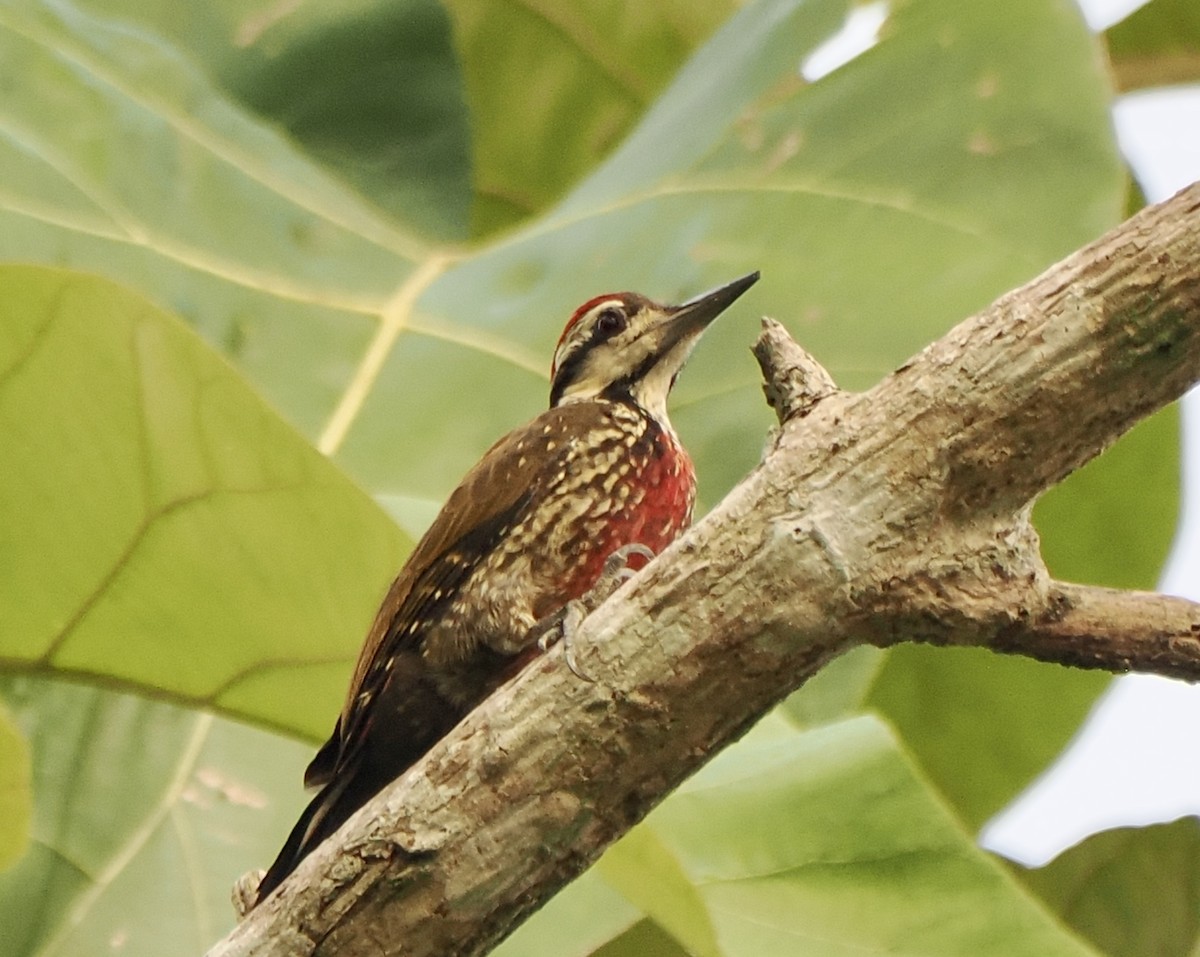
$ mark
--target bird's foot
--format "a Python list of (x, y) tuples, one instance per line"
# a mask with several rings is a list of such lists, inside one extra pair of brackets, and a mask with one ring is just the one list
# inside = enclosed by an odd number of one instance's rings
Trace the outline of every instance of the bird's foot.
[(586, 603), (589, 613), (600, 605), (624, 583), (638, 572), (629, 566), (630, 559), (636, 556), (644, 559), (647, 564), (656, 554), (646, 545), (639, 543), (632, 543), (617, 549), (608, 556), (594, 585), (580, 600)]
[(578, 665), (573, 654), (571, 639), (583, 620), (637, 572), (628, 565), (632, 557), (639, 556), (648, 561), (655, 557), (654, 552), (642, 543), (633, 543), (617, 549), (606, 559), (597, 580), (589, 591), (579, 598), (568, 601), (562, 608), (539, 621), (533, 630), (539, 650), (543, 652), (561, 640), (564, 645), (564, 657), (570, 671), (582, 680), (593, 681)]
[(574, 674), (583, 680), (592, 681), (593, 679), (580, 669), (575, 660), (571, 644), (571, 638), (589, 611), (582, 599), (573, 599), (555, 612), (545, 617), (535, 624), (533, 631), (539, 651), (544, 652), (561, 640), (564, 645), (564, 655), (567, 665)]

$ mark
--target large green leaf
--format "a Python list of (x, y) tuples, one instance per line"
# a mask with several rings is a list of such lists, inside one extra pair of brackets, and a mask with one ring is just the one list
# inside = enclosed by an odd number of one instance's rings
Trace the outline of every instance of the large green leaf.
[(291, 0), (283, 5), (272, 0), (213, 0), (185, 5), (165, 0), (79, 0), (79, 5), (110, 22), (114, 28), (143, 28), (181, 48), (208, 79), (245, 105), (273, 121), (334, 172), (392, 215), (438, 238), (464, 238), (470, 199), (470, 137), (466, 107), (447, 17), (437, 0)]
[(640, 921), (624, 933), (604, 946), (594, 951), (594, 957), (693, 957), (678, 942), (653, 921), (647, 918)]
[[(1055, 923), (994, 860), (980, 850), (914, 772), (887, 728), (872, 718), (857, 718), (801, 733), (780, 720), (766, 719), (736, 748), (728, 750), (690, 780), (640, 826), (652, 833), (658, 856), (671, 858), (671, 872), (656, 866), (653, 881), (619, 880), (626, 869), (616, 862), (601, 869), (642, 907), (672, 913), (685, 896), (700, 904), (710, 924), (713, 944), (691, 952), (753, 957), (834, 957), (866, 954), (975, 955), (1083, 955), (1094, 953)], [(644, 861), (646, 840), (635, 833), (612, 848), (605, 859)]]
[(714, 927), (699, 889), (682, 867), (673, 849), (663, 842), (651, 825), (636, 827), (601, 859), (598, 870), (661, 928), (666, 929), (693, 957), (719, 957), (721, 952)]
[(474, 118), (475, 154), (475, 233), (480, 234), (530, 218), (555, 200), (616, 147), (690, 53), (737, 5), (730, 0), (672, 0), (649, 5), (622, 0), (591, 0), (567, 4), (544, 0), (515, 4), (498, 0), (447, 0), (464, 66), (466, 87)]
[[(1034, 520), (1043, 542), (1043, 554), (1050, 572), (1058, 579), (1120, 588), (1153, 589), (1166, 558), (1178, 518), (1182, 490), (1179, 464), (1160, 452), (1177, 444), (1180, 428), (1178, 408), (1173, 405), (1137, 425), (1112, 448), (1045, 494), (1035, 506)], [(1121, 509), (1130, 489), (1146, 491), (1134, 508)]]
[(0, 874), (1, 938), (5, 957), (81, 957), (118, 954), (141, 957), (199, 953), (234, 924), (229, 889), (243, 870), (268, 863), (301, 806), (297, 780), (309, 749), (278, 737), (194, 711), (107, 691), (39, 679), (8, 678), (0, 689), (30, 739), (34, 757), (35, 810), (31, 849), (14, 868)]
[(1047, 866), (1037, 869), (1015, 868), (1018, 874), (1066, 923), (1110, 957), (1185, 957), (1196, 954), (1200, 945), (1200, 826), (1193, 816), (1170, 823), (1138, 828), (1120, 828), (1094, 835), (1062, 854)]
[(1119, 89), (1130, 90), (1173, 84), (1195, 83), (1200, 81), (1200, 6), (1192, 0), (1152, 0), (1109, 29), (1105, 34)]
[(360, 638), (406, 544), (382, 511), (268, 409), (231, 368), (181, 323), (109, 281), (38, 267), (0, 266), (0, 440), (6, 463), (0, 477), (0, 655), (9, 669), (63, 672), (242, 715), (313, 737), (329, 730)]
[(887, 718), (901, 734), (926, 773), (958, 811), (966, 825), (975, 830), (1002, 809), (1059, 755), (1111, 678), (1106, 674), (1043, 665), (1026, 658), (1003, 656), (979, 649), (941, 648), (911, 645), (893, 648), (865, 701)]
[(177, 49), (155, 34), (98, 18), (68, 3), (0, 2), (0, 257), (73, 266), (125, 281), (186, 318), (213, 344), (225, 350), (293, 422), (312, 435), (325, 423), (376, 330), (390, 297), (429, 250), (422, 240), (395, 227), (346, 186), (330, 178), (279, 134), (237, 107)]
[(537, 912), (516, 930), (514, 934), (494, 951), (494, 957), (585, 957), (614, 938), (618, 939), (641, 918), (640, 912), (606, 882), (596, 868), (586, 872), (556, 895), (544, 908)]
[[(8, 702), (30, 739), (35, 760), (33, 777), (36, 805), (32, 846), (14, 869), (0, 873), (0, 939), (5, 957), (83, 957), (116, 953), (149, 957), (199, 953), (233, 926), (234, 913), (228, 894), (243, 871), (270, 863), (304, 803), (300, 771), (311, 755), (309, 747), (200, 713), (125, 695), (45, 679), (9, 678), (0, 680), (0, 698)], [(519, 930), (497, 953), (526, 957), (582, 957), (635, 922), (640, 914), (593, 871), (574, 883)], [(22, 822), (20, 803), (3, 803), (0, 832), (13, 835), (28, 814), (28, 794)], [(0, 749), (0, 769), (11, 766)], [(29, 790), (28, 767), (21, 783)]]
[(12, 721), (7, 709), (0, 702), (0, 872), (24, 854), (28, 843), (33, 801), (31, 784), (29, 749), (21, 732)]
[(871, 646), (862, 646), (853, 649), (828, 663), (807, 681), (804, 686), (785, 700), (781, 705), (782, 713), (799, 726), (804, 728), (817, 726), (855, 714), (867, 707), (867, 698), (881, 670), (888, 661), (890, 653)]

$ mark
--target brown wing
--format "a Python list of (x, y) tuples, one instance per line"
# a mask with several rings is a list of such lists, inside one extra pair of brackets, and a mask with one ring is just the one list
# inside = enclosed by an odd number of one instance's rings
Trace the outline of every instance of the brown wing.
[[(371, 713), (372, 706), (387, 678), (387, 663), (402, 646), (417, 647), (421, 634), (410, 632), (409, 625), (428, 619), (437, 604), (450, 601), (475, 566), (463, 557), (487, 554), (505, 528), (511, 526), (537, 497), (544, 476), (554, 474), (570, 448), (563, 436), (582, 434), (606, 413), (600, 403), (582, 402), (550, 409), (493, 445), (456, 488), (391, 585), (362, 648), (339, 720), (329, 741), (322, 747), (305, 773), (306, 786), (324, 785), (350, 760)], [(555, 451), (547, 453), (546, 441), (555, 441)]]

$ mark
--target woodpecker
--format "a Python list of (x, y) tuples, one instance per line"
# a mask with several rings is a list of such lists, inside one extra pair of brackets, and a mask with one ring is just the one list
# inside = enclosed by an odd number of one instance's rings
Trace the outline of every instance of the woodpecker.
[(694, 469), (667, 416), (667, 397), (702, 330), (759, 279), (756, 271), (677, 306), (663, 306), (633, 292), (595, 296), (575, 310), (560, 336), (551, 366), (550, 409), (496, 442), (462, 480), (393, 582), (369, 632), (333, 733), (306, 770), (305, 786), (320, 788), (259, 884), (256, 901), (262, 901), (306, 856), (378, 791), (401, 774), (544, 645), (548, 633), (563, 626), (566, 609), (589, 596), (614, 558), (634, 571), (674, 540), (690, 522), (695, 494)]

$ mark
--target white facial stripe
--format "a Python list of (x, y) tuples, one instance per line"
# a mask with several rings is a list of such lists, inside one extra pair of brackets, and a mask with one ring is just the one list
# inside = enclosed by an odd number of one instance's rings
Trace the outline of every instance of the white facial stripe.
[(575, 323), (564, 341), (560, 343), (554, 362), (554, 368), (558, 369), (578, 350), (585, 347), (593, 334), (597, 317), (606, 309), (615, 307), (624, 311), (626, 307), (623, 300), (614, 297), (598, 303)]
[(597, 303), (576, 325), (572, 332), (572, 341), (581, 344), (590, 338), (594, 330), (596, 320), (603, 311), (610, 308), (616, 308), (624, 312), (626, 304), (620, 299), (614, 298)]

